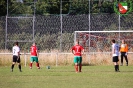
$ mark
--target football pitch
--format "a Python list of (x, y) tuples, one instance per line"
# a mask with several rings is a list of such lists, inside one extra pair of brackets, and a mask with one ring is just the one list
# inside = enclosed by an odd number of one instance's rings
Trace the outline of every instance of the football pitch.
[(42, 67), (41, 69), (37, 69), (34, 65), (33, 69), (29, 69), (29, 67), (22, 67), (22, 71), (24, 72), (19, 72), (19, 71), (16, 65), (13, 72), (10, 72), (10, 67), (0, 67), (0, 88), (132, 88), (133, 86), (133, 66), (120, 66), (120, 72), (115, 72), (114, 69), (113, 65), (111, 66), (83, 66), (82, 68), (82, 72), (80, 73), (75, 73), (74, 68), (74, 66), (51, 66), (51, 69), (47, 69), (46, 67)]

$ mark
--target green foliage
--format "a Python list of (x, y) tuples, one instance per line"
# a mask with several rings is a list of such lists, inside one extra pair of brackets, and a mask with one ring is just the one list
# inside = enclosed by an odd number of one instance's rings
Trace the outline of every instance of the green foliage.
[(103, 13), (114, 13), (114, 7), (113, 9), (114, 2), (112, 2), (106, 1), (108, 2), (103, 2), (101, 8), (100, 6), (100, 11)]
[(49, 12), (47, 8), (48, 7), (48, 3), (44, 2), (40, 2), (36, 3), (36, 12), (35, 13), (43, 15), (48, 14), (49, 14)]
[[(62, 5), (62, 10), (62, 14), (88, 14), (89, 12), (89, 4), (88, 0), (62, 0), (62, 4), (61, 3), (60, 0), (38, 0), (34, 2), (32, 1), (34, 0), (24, 0), (24, 2), (19, 2), (16, 0), (11, 0), (11, 1), (9, 0), (8, 7), (9, 11), (8, 9), (10, 15), (33, 15), (34, 13), (35, 11), (35, 13), (40, 15), (55, 14), (60, 14), (61, 6)], [(114, 6), (114, 1), (108, 0), (109, 1), (101, 0), (91, 0), (90, 3), (90, 12), (93, 13), (114, 13), (113, 4)], [(6, 15), (6, 10), (7, 10), (6, 6), (6, 2), (5, 0), (1, 0), (0, 3), (0, 8), (1, 6), (0, 11), (3, 13), (0, 13), (0, 15)]]
[(6, 15), (6, 11), (7, 13), (6, 8), (7, 8), (6, 4), (6, 0), (0, 0), (0, 16), (2, 16)]
[(28, 2), (27, 1), (29, 0), (25, 0), (25, 2), (21, 3), (23, 2), (17, 2), (13, 0), (10, 0), (12, 1), (8, 3), (8, 14), (11, 15), (30, 15), (34, 13), (34, 3)]

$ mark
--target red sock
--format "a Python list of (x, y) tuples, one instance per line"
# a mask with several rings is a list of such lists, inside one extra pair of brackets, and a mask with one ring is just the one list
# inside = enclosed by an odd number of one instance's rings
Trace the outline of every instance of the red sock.
[(75, 69), (77, 73), (78, 71), (78, 65), (75, 65)]
[(40, 68), (39, 65), (39, 63), (36, 63), (36, 65), (39, 69)]
[(32, 63), (30, 63), (30, 67), (32, 68)]
[(82, 66), (82, 64), (80, 64), (79, 67), (79, 72), (81, 72)]

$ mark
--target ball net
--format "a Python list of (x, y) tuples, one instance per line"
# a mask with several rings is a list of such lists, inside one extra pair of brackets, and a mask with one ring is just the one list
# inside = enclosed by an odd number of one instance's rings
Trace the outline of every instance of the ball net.
[(86, 52), (111, 52), (111, 44), (112, 46), (111, 41), (113, 39), (117, 40), (116, 41), (119, 45), (121, 44), (121, 40), (124, 39), (128, 45), (129, 47), (129, 52), (131, 52), (133, 47), (133, 41), (132, 37), (133, 35), (133, 31), (75, 31), (75, 36), (74, 41), (76, 41), (76, 39), (79, 39), (80, 44), (84, 47)]

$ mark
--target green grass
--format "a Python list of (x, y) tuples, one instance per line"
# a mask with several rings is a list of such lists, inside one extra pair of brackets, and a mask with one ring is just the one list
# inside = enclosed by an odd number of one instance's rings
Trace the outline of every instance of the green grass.
[(46, 67), (42, 67), (42, 69), (38, 70), (34, 65), (33, 69), (29, 69), (29, 67), (22, 67), (22, 71), (24, 72), (19, 72), (19, 71), (16, 65), (13, 72), (10, 72), (10, 67), (0, 67), (0, 88), (132, 88), (133, 86), (133, 66), (120, 66), (120, 71), (122, 72), (114, 72), (114, 68), (113, 65), (111, 66), (83, 66), (82, 72), (80, 73), (75, 73), (74, 68), (74, 66), (60, 66), (56, 67), (54, 66), (52, 67), (51, 65), (51, 69), (46, 69)]

